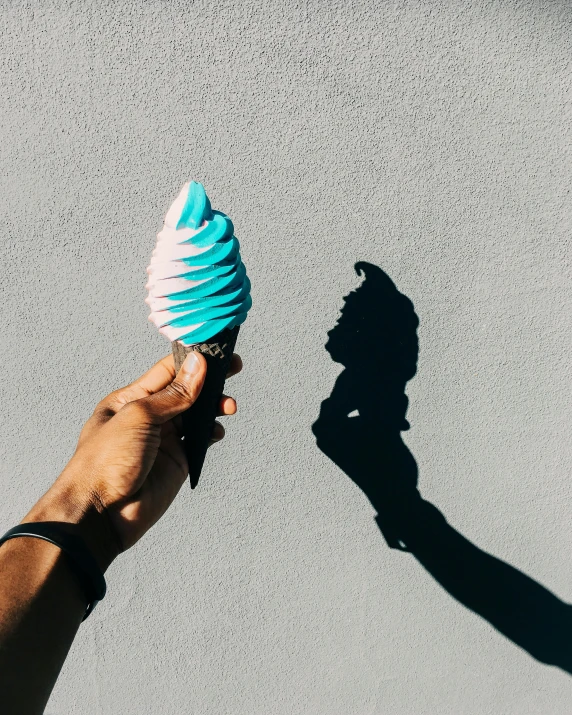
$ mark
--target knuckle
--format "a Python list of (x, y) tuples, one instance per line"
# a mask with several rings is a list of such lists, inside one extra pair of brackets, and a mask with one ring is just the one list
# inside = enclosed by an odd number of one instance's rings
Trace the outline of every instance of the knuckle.
[(194, 390), (186, 383), (182, 381), (174, 380), (167, 388), (167, 392), (178, 401), (183, 400), (186, 402), (193, 402), (195, 397)]

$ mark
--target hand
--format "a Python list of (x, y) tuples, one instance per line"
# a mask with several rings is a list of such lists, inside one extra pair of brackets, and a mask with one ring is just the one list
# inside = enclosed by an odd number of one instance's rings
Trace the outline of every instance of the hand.
[[(201, 390), (206, 374), (206, 362), (200, 353), (191, 352), (176, 377), (172, 356), (166, 357), (133, 383), (113, 392), (101, 401), (81, 432), (76, 452), (56, 482), (23, 521), (63, 521), (78, 524), (85, 539), (104, 570), (120, 551), (131, 546), (164, 514), (188, 476), (187, 462), (181, 441), (181, 414), (193, 404)], [(222, 396), (218, 415), (233, 415), (237, 408), (234, 398)], [(234, 354), (227, 378), (243, 369), (240, 357)], [(216, 422), (211, 444), (223, 438), (225, 430)]]

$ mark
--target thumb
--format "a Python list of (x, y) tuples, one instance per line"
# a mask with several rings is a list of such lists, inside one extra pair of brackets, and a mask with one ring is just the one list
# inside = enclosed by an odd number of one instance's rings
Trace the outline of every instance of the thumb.
[(161, 391), (130, 403), (124, 409), (131, 406), (145, 415), (146, 420), (154, 424), (162, 424), (188, 409), (196, 400), (201, 391), (205, 380), (207, 365), (204, 356), (198, 352), (192, 350), (186, 357), (175, 379)]

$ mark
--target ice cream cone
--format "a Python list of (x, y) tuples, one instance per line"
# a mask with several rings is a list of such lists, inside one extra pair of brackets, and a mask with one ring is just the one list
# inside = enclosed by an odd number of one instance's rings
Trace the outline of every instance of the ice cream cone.
[(182, 417), (184, 436), (183, 442), (188, 461), (191, 488), (197, 485), (214, 425), (216, 414), (240, 325), (245, 321), (252, 304), (250, 293), (251, 286), (240, 253), (240, 244), (234, 233), (233, 223), (224, 212), (213, 210), (202, 183), (192, 181), (186, 183), (167, 212), (162, 230), (157, 235), (157, 241), (147, 271), (149, 278), (146, 287), (149, 292), (146, 301), (151, 310), (149, 319), (171, 343), (177, 372), (189, 351), (201, 351), (207, 362), (206, 380), (197, 401)]
[(226, 375), (229, 369), (240, 326), (225, 329), (203, 343), (187, 346), (177, 341), (171, 343), (177, 373), (189, 351), (197, 351), (202, 353), (207, 363), (207, 373), (201, 393), (191, 408), (182, 414), (184, 441), (183, 442), (188, 463), (191, 488), (196, 488), (211, 436), (217, 412), (218, 405), (223, 391)]

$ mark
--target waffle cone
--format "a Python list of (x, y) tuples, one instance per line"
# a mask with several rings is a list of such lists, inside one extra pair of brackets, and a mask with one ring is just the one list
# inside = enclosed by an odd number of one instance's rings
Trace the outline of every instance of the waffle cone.
[(223, 392), (226, 375), (229, 369), (240, 326), (229, 329), (225, 329), (206, 342), (190, 346), (186, 346), (177, 341), (171, 344), (177, 373), (187, 354), (193, 350), (202, 353), (207, 363), (207, 371), (205, 381), (200, 394), (195, 403), (182, 415), (184, 439), (183, 443), (188, 463), (191, 488), (195, 488), (198, 482), (211, 436), (220, 399)]

